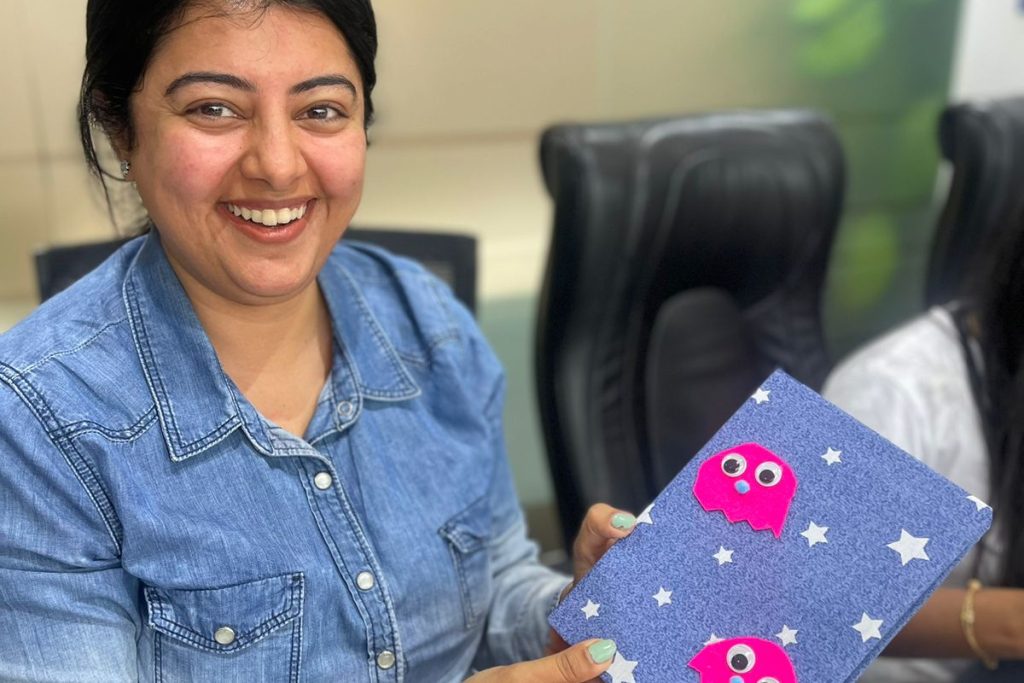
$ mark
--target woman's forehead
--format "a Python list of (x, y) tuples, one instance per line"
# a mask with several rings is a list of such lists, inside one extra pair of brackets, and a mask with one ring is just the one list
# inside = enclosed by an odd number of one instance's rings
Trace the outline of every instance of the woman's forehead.
[(327, 70), (344, 72), (352, 78), (359, 78), (358, 69), (344, 36), (328, 18), (317, 12), (256, 0), (198, 0), (187, 9), (178, 25), (166, 34), (151, 58), (147, 74), (175, 78), (176, 72), (217, 68), (266, 74), (285, 74)]

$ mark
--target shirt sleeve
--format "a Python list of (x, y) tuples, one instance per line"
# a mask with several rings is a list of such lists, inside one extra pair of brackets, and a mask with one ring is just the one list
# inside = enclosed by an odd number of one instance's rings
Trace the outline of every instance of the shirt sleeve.
[(46, 432), (39, 409), (29, 406), (11, 386), (0, 382), (0, 679), (28, 682), (111, 682), (137, 680), (136, 643), (141, 628), (138, 601), (139, 584), (120, 567), (117, 543), (83, 481), (91, 476), (84, 463), (75, 459), (74, 446), (66, 437), (59, 448)]
[(931, 422), (926, 409), (922, 404), (924, 397), (909, 384), (912, 378), (889, 370), (865, 355), (859, 355), (838, 367), (828, 379), (823, 389), (822, 396), (905, 451), (927, 462), (931, 453), (930, 436)]
[(490, 489), (493, 534), (489, 546), (492, 581), (492, 596), (483, 641), (473, 665), (478, 669), (535, 659), (544, 656), (550, 637), (547, 619), (561, 591), (570, 579), (538, 562), (538, 547), (527, 537), (524, 517), (516, 495), (507, 457), (502, 426), (502, 413), (504, 402), (504, 380), (502, 376), (484, 410), (490, 424), (490, 449), (496, 459)]

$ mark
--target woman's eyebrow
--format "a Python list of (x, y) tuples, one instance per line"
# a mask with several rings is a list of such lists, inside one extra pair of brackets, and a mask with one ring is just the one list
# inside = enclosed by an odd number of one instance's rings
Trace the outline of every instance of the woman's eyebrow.
[(293, 95), (307, 92), (320, 87), (340, 86), (350, 91), (353, 95), (357, 95), (357, 89), (350, 79), (340, 74), (332, 74), (315, 77), (301, 82), (292, 87), (290, 91)]
[(165, 97), (169, 96), (182, 87), (197, 83), (211, 83), (223, 85), (250, 92), (256, 92), (255, 85), (244, 79), (230, 74), (214, 72), (191, 72), (183, 75), (174, 80), (167, 88), (165, 92)]

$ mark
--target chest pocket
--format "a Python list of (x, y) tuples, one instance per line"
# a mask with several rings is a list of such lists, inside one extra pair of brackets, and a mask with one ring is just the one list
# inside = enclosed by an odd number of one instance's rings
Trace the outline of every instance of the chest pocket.
[(466, 628), (473, 628), (484, 615), (490, 600), (491, 587), (490, 560), (488, 548), (491, 533), (490, 500), (483, 496), (449, 519), (439, 530), (440, 535), (447, 541), (459, 584), (464, 612)]
[(156, 682), (169, 683), (192, 681), (298, 681), (304, 584), (301, 573), (283, 575), (220, 588), (194, 590), (146, 588), (144, 592), (149, 614), (148, 625), (153, 629)]

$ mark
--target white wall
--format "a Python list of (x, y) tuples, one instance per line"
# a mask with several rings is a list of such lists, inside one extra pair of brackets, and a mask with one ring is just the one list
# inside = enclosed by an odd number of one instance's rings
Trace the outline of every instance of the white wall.
[(961, 18), (953, 67), (950, 96), (952, 101), (993, 98), (1020, 95), (1024, 96), (1024, 11), (1021, 0), (962, 0)]

